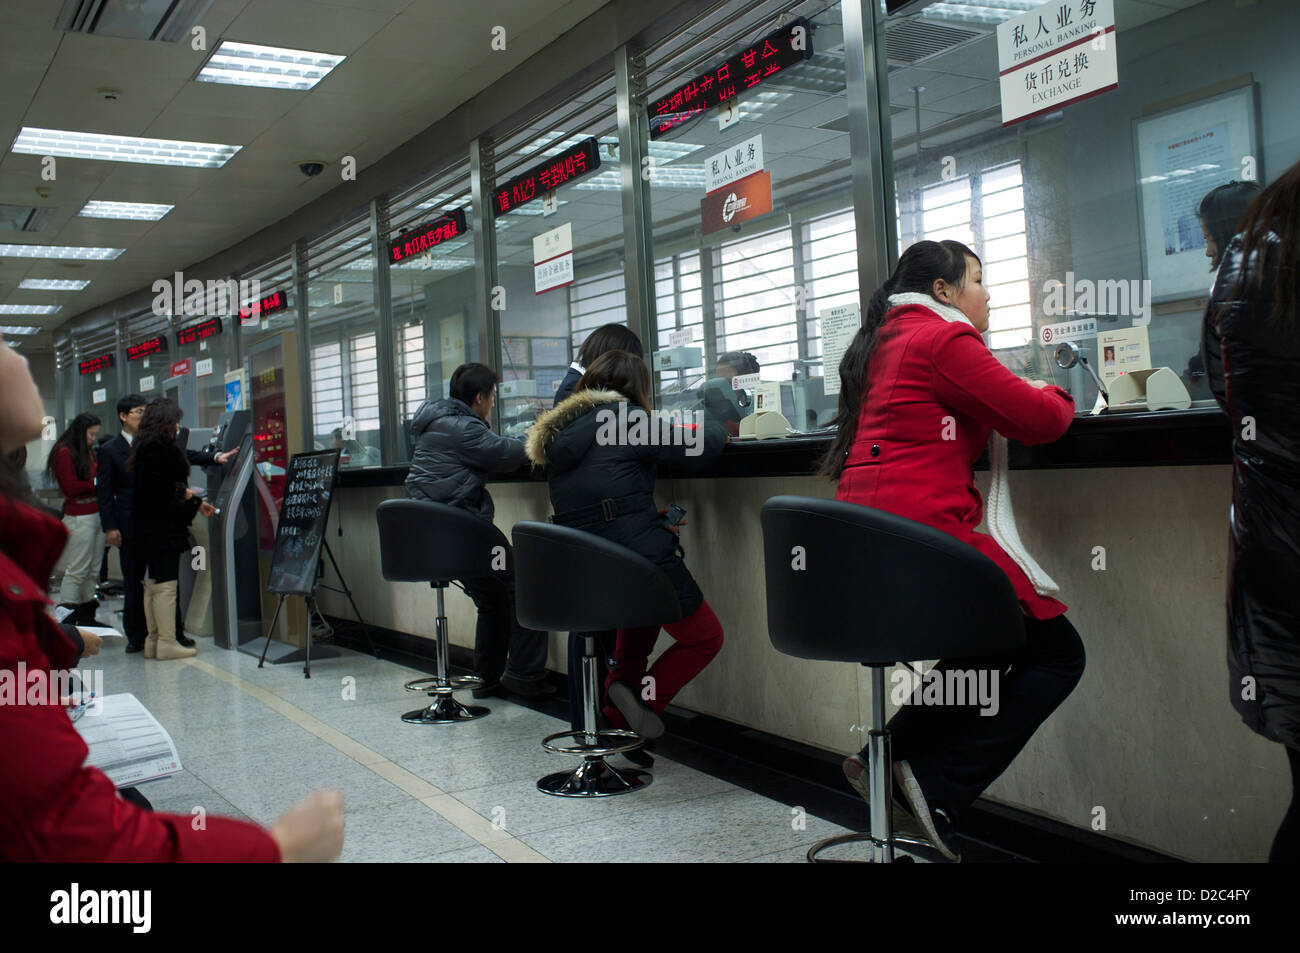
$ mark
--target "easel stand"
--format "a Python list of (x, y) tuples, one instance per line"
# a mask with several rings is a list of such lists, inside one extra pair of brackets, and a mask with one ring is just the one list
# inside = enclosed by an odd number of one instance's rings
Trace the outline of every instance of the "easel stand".
[[(324, 550), (343, 588), (338, 590), (319, 581), (323, 576), (323, 564), (318, 560), (317, 566), (317, 583), (312, 592), (304, 593), (281, 593), (266, 636), (258, 667), (263, 667), (272, 644), (272, 636), (286, 597), (292, 595), (302, 595), (306, 602), (308, 613), (308, 629), (305, 641), (305, 647), (301, 649), (278, 642), (271, 658), (273, 664), (304, 661), (304, 678), (311, 678), (310, 665), (312, 654), (312, 619), (319, 619), (324, 625), (324, 619), (315, 600), (315, 588), (320, 588), (346, 595), (359, 623), (364, 626), (364, 622), (350, 590), (338, 566), (327, 541), (323, 541)], [(318, 659), (339, 657), (339, 650), (332, 646), (318, 646), (315, 653)], [(368, 629), (364, 629), (371, 655), (378, 659), (379, 655), (370, 637)]]

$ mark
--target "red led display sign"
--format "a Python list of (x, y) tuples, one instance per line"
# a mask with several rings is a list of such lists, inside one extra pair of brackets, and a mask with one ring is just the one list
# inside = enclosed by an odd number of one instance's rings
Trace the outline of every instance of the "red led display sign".
[(254, 323), (264, 317), (288, 309), (287, 296), (282, 290), (260, 298), (256, 304), (242, 306), (239, 312), (242, 324)]
[(160, 336), (128, 346), (127, 351), (128, 361), (132, 361), (153, 355), (166, 352), (168, 348), (168, 343), (165, 336)]
[(457, 209), (431, 222), (421, 225), (404, 233), (389, 243), (390, 265), (421, 255), (445, 241), (463, 235), (467, 230), (467, 223), (463, 209)]
[(600, 163), (597, 139), (589, 137), (562, 153), (552, 157), (511, 179), (494, 191), (494, 207), (496, 215), (501, 215), (598, 168)]
[(114, 357), (112, 353), (107, 353), (94, 358), (79, 362), (79, 375), (89, 375), (114, 366)]
[(801, 18), (775, 31), (714, 69), (698, 77), (667, 95), (650, 103), (648, 109), (651, 138), (656, 140), (673, 129), (699, 116), (707, 109), (733, 98), (739, 92), (757, 85), (782, 70), (812, 56), (811, 28), (806, 20)]
[(177, 331), (178, 346), (186, 346), (204, 340), (222, 333), (223, 329), (222, 322), (219, 317), (214, 317)]

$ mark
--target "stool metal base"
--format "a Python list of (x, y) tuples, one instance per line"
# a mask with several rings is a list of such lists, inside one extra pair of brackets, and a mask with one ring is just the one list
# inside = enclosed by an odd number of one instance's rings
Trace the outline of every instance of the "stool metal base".
[(648, 786), (653, 779), (649, 772), (633, 769), (616, 769), (610, 766), (600, 757), (587, 758), (576, 770), (556, 773), (544, 777), (537, 782), (538, 790), (549, 795), (568, 797), (605, 797), (623, 794)]
[[(810, 847), (805, 858), (812, 863), (844, 863), (849, 864), (872, 863), (870, 859), (865, 860), (821, 858), (817, 854), (836, 846), (848, 843), (869, 843), (879, 847), (891, 846), (874, 838), (870, 832), (854, 832), (825, 839)], [(904, 835), (893, 835), (892, 846), (896, 849), (903, 845), (907, 845), (910, 853), (914, 853), (924, 860), (934, 862), (946, 862), (945, 858), (927, 841)], [(914, 863), (917, 859), (905, 853), (892, 858), (892, 863)]]
[(432, 676), (412, 680), (405, 683), (404, 687), (407, 692), (424, 692), (432, 694), (435, 689), (449, 687), (455, 690), (482, 688), (483, 680), (476, 676), (458, 676), (443, 678)]
[[(556, 733), (545, 737), (542, 743), (543, 749), (551, 753), (579, 755), (589, 758), (607, 757), (616, 754), (634, 750), (642, 746), (645, 740), (634, 732), (628, 730), (608, 728), (593, 733), (582, 730), (573, 730)], [(576, 743), (569, 746), (557, 745), (552, 743), (558, 739), (572, 737)]]
[(465, 705), (456, 700), (449, 690), (430, 694), (434, 697), (434, 702), (425, 708), (403, 713), (402, 722), (410, 724), (450, 724), (473, 720), (484, 716), (490, 713), (490, 709), (483, 706)]

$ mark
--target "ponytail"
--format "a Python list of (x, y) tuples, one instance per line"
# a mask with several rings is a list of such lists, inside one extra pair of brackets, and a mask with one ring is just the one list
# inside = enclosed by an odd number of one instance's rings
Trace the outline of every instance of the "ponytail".
[(933, 282), (941, 278), (953, 285), (960, 286), (966, 280), (967, 256), (978, 261), (978, 256), (963, 244), (949, 240), (941, 242), (923, 241), (910, 246), (901, 257), (895, 272), (872, 294), (860, 327), (839, 365), (840, 385), (838, 411), (835, 420), (836, 432), (829, 449), (819, 462), (817, 473), (834, 481), (840, 477), (856, 436), (858, 422), (868, 388), (868, 369), (870, 359), (890, 308), (889, 298), (894, 293), (915, 292), (932, 294)]

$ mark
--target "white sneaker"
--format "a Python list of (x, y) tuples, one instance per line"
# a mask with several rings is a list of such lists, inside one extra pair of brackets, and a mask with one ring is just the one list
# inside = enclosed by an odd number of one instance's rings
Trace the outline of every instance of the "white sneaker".
[(895, 763), (895, 783), (910, 807), (911, 813), (919, 824), (926, 837), (939, 852), (950, 861), (960, 862), (960, 855), (953, 840), (954, 832), (950, 821), (941, 809), (931, 809), (908, 763), (904, 760)]

